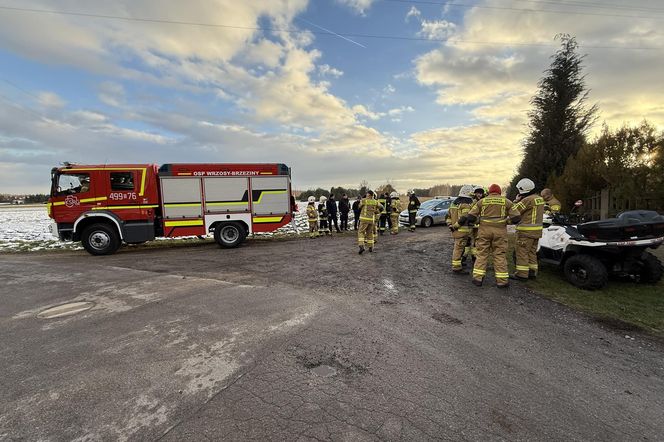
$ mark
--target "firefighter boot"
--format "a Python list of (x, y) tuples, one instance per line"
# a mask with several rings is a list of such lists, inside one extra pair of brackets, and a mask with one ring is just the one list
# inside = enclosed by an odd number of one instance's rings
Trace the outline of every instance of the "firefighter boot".
[(358, 254), (360, 254), (360, 255), (365, 251), (365, 247), (362, 245), (360, 245), (359, 248)]

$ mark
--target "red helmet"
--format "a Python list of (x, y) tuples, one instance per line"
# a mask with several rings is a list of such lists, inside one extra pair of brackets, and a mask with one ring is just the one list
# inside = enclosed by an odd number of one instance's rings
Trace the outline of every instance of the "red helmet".
[(502, 192), (501, 187), (497, 184), (491, 184), (488, 189), (490, 194), (501, 194)]

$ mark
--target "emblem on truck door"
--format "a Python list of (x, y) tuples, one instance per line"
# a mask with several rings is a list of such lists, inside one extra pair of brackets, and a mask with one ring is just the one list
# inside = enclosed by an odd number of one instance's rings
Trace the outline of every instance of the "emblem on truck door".
[(70, 208), (81, 205), (80, 204), (79, 200), (76, 196), (70, 195), (65, 198), (65, 206), (69, 208)]

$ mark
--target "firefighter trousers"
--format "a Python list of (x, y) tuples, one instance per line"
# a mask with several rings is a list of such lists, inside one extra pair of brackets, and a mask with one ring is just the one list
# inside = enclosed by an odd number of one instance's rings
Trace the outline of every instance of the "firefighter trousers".
[(516, 275), (524, 278), (528, 278), (531, 270), (535, 276), (538, 272), (537, 249), (539, 237), (534, 237), (534, 235), (529, 235), (517, 232), (516, 247)]
[(470, 239), (469, 235), (464, 235), (462, 236), (454, 237), (454, 247), (452, 255), (452, 269), (456, 271), (462, 270), (462, 260), (464, 252), (467, 247), (469, 243)]
[(369, 247), (373, 247), (374, 243), (374, 235), (375, 223), (368, 222), (361, 219), (358, 232), (358, 243), (361, 247), (365, 245)]
[(331, 234), (330, 227), (329, 229), (328, 219), (321, 219), (320, 221), (320, 225), (319, 229), (321, 233), (327, 235)]
[(314, 221), (309, 221), (309, 234), (311, 238), (317, 237), (318, 235), (318, 223), (315, 219)]
[(417, 212), (415, 211), (410, 211), (409, 214), (409, 230), (411, 231), (415, 231), (416, 229), (416, 216)]
[(399, 230), (399, 213), (392, 213), (390, 216), (391, 224), (390, 229), (391, 233), (396, 234), (398, 234)]
[(498, 225), (494, 226), (488, 225), (481, 225), (479, 228), (476, 243), (477, 254), (473, 270), (473, 279), (481, 281), (485, 278), (489, 258), (493, 257), (493, 265), (497, 285), (507, 285), (509, 276), (507, 263), (508, 237), (505, 225)]
[(384, 233), (386, 229), (387, 217), (388, 217), (387, 214), (381, 214), (379, 219), (379, 223), (378, 228), (380, 232), (380, 234), (383, 234)]

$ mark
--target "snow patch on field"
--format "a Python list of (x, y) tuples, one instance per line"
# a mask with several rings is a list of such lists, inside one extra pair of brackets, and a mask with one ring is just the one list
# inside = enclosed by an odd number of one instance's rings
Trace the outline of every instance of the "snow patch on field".
[(82, 249), (80, 243), (66, 242), (62, 242), (50, 233), (48, 228), (51, 220), (47, 215), (46, 206), (42, 207), (8, 208), (0, 208), (0, 252), (35, 251), (54, 249)]
[[(27, 252), (59, 249), (74, 250), (82, 249), (81, 243), (63, 242), (49, 232), (49, 227), (51, 220), (47, 215), (46, 207), (0, 208), (0, 252)], [(290, 235), (308, 232), (308, 222), (306, 212), (306, 203), (299, 202), (299, 211), (295, 217), (295, 221), (290, 223), (274, 232), (268, 233), (257, 233), (256, 236)], [(351, 211), (349, 223), (352, 224), (353, 216)], [(170, 240), (166, 238), (159, 238), (165, 240)]]

